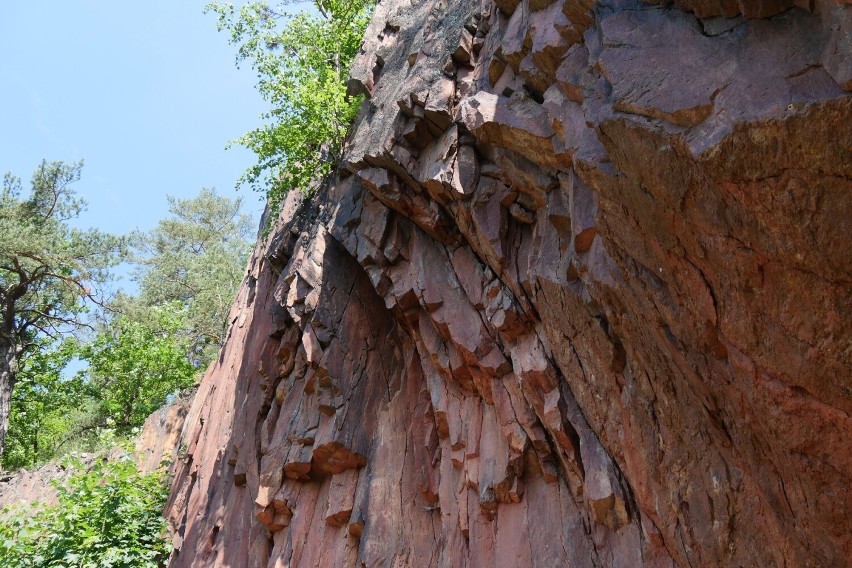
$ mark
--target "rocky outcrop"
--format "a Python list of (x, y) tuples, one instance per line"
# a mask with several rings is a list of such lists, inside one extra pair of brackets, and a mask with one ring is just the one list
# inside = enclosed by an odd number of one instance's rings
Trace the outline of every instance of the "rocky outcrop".
[[(21, 469), (15, 472), (4, 473), (0, 478), (0, 521), (4, 521), (13, 516), (18, 516), (36, 502), (49, 505), (56, 504), (57, 491), (53, 485), (54, 482), (60, 482), (68, 476), (67, 469), (58, 463), (52, 462), (31, 470)], [(86, 464), (89, 459), (88, 454), (81, 461)]]
[(170, 466), (175, 459), (180, 458), (181, 446), (181, 435), (188, 410), (192, 400), (192, 392), (183, 392), (181, 396), (173, 400), (149, 416), (143, 425), (135, 444), (134, 450), (136, 461), (140, 471), (146, 473), (155, 471), (162, 466)]
[(268, 242), (257, 248), (233, 310), (229, 340), (201, 385), (184, 427), (185, 458), (178, 463), (168, 513), (176, 538), (171, 566), (630, 566), (843, 566), (852, 555), (850, 526), (852, 371), (849, 346), (852, 213), (852, 118), (849, 5), (835, 2), (663, 2), (568, 0), (387, 0), (377, 7), (350, 87), (368, 96), (338, 176), (307, 203), (291, 194)]

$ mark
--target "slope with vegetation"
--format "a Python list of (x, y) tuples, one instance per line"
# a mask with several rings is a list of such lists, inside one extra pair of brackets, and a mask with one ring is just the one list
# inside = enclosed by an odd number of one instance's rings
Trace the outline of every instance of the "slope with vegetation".
[(73, 473), (64, 481), (55, 484), (58, 491), (57, 504), (45, 506), (35, 505), (33, 510), (12, 516), (8, 522), (0, 523), (0, 557), (5, 568), (155, 568), (163, 566), (168, 557), (170, 546), (166, 538), (166, 524), (161, 514), (167, 495), (163, 471), (146, 474), (139, 472), (132, 454), (124, 454), (108, 460), (99, 458), (93, 464), (85, 464), (72, 458), (67, 459), (65, 465)]

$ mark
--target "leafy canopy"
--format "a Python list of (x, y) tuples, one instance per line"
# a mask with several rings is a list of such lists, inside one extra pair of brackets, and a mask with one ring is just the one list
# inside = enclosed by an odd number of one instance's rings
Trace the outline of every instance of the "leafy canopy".
[(81, 348), (79, 357), (88, 363), (87, 375), (92, 397), (97, 405), (92, 426), (114, 429), (118, 434), (127, 435), (134, 428), (141, 426), (149, 415), (164, 405), (169, 395), (193, 386), (199, 370), (187, 357), (189, 339), (184, 332), (186, 311), (178, 303), (151, 308), (149, 321), (145, 323), (134, 321), (124, 316), (117, 317), (110, 327), (99, 333), (95, 340)]
[(43, 337), (18, 369), (18, 380), (12, 396), (10, 422), (5, 453), (2, 457), (2, 466), (11, 470), (47, 461), (56, 455), (72, 428), (82, 417), (89, 404), (90, 389), (81, 375), (67, 376), (62, 372), (76, 353), (77, 347), (74, 341), (66, 340), (55, 342)]
[[(253, 231), (251, 218), (241, 213), (241, 201), (220, 196), (207, 188), (191, 199), (169, 198), (171, 215), (149, 232), (132, 234), (133, 253), (131, 258), (137, 265), (138, 296), (121, 295), (107, 305), (109, 309), (95, 326), (96, 334), (87, 334), (84, 341), (54, 341), (45, 336), (37, 339), (17, 370), (17, 385), (12, 397), (8, 448), (2, 457), (2, 466), (11, 469), (42, 463), (71, 450), (93, 451), (116, 439), (133, 435), (149, 414), (167, 402), (171, 395), (191, 389), (224, 340), (228, 312), (243, 274)], [(73, 375), (64, 370), (73, 357), (88, 365)]]
[(97, 460), (87, 472), (79, 461), (70, 460), (67, 466), (78, 470), (63, 484), (56, 484), (58, 491), (58, 504), (39, 508), (31, 516), (7, 510), (0, 521), (0, 554), (5, 568), (158, 568), (166, 563), (171, 547), (166, 539), (167, 527), (161, 512), (168, 494), (163, 473), (142, 474), (137, 469), (132, 455), (126, 455), (114, 461)]
[(206, 366), (224, 342), (228, 323), (226, 319), (245, 269), (245, 264), (251, 245), (249, 239), (253, 232), (253, 223), (249, 216), (241, 213), (242, 200), (219, 196), (213, 189), (203, 189), (196, 197), (189, 199), (168, 198), (171, 216), (163, 220), (149, 233), (134, 233), (135, 262), (139, 265), (135, 277), (141, 289), (135, 306), (125, 301), (122, 307), (130, 318), (142, 321), (148, 308), (170, 304), (179, 304), (185, 308), (183, 333), (188, 337), (188, 358), (200, 367)]
[(206, 7), (218, 15), (218, 29), (229, 31), (231, 43), (237, 46), (237, 64), (247, 60), (257, 73), (259, 93), (273, 108), (261, 117), (268, 122), (235, 141), (253, 151), (259, 160), (238, 181), (267, 194), (273, 211), (288, 191), (295, 189), (309, 191), (313, 182), (330, 172), (340, 157), (346, 132), (356, 115), (361, 99), (347, 96), (345, 83), (348, 78), (350, 66), (361, 45), (363, 35), (375, 0), (313, 0), (314, 11), (287, 12), (287, 5), (306, 3), (282, 0), (274, 7), (267, 2), (254, 2), (243, 5), (238, 11), (231, 3), (213, 2)]
[(45, 338), (56, 339), (67, 333), (87, 324), (84, 315), (88, 304), (103, 305), (106, 299), (105, 285), (110, 279), (109, 269), (122, 259), (125, 251), (125, 240), (94, 229), (80, 230), (69, 223), (80, 215), (86, 205), (75, 194), (70, 185), (79, 180), (82, 163), (71, 164), (43, 161), (33, 174), (29, 195), (23, 197), (21, 179), (6, 173), (0, 195), (0, 318), (0, 456), (4, 453), (11, 409), (11, 401), (21, 367)]

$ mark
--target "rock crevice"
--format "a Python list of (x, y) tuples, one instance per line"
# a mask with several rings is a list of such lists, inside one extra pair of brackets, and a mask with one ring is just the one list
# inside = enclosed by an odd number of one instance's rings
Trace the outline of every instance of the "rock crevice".
[(852, 363), (849, 353), (852, 210), (852, 99), (849, 95), (850, 6), (828, 1), (709, 2), (420, 0), (379, 3), (349, 88), (368, 97), (346, 149), (343, 169), (313, 201), (289, 195), (269, 242), (257, 247), (235, 305), (228, 342), (202, 383), (185, 425), (186, 460), (178, 463), (168, 510), (177, 546), (171, 566), (841, 566), (852, 553), (849, 512)]

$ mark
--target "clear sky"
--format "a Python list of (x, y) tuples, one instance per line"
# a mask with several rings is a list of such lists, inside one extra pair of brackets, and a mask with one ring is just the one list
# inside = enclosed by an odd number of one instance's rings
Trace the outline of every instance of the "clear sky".
[(152, 0), (144, 3), (109, 0), (11, 0), (0, 5), (0, 172), (12, 171), (26, 182), (41, 159), (72, 161), (86, 159), (81, 181), (75, 188), (90, 204), (79, 224), (117, 233), (150, 228), (167, 215), (166, 195), (192, 197), (203, 187), (215, 187), (221, 195), (243, 195), (244, 209), (258, 219), (262, 208), (258, 195), (245, 188), (235, 193), (234, 181), (253, 160), (253, 155), (240, 147), (224, 150), (226, 142), (257, 126), (265, 105), (254, 89), (255, 73), (249, 68), (234, 68), (234, 51), (224, 32), (217, 32), (215, 14), (201, 14), (207, 0)]

